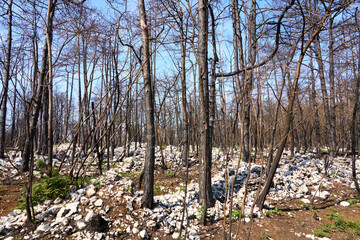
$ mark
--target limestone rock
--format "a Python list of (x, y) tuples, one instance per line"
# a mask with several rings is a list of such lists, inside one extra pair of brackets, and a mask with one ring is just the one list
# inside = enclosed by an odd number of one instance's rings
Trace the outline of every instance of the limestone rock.
[(47, 224), (43, 224), (45, 223), (41, 224), (37, 227), (36, 232), (39, 233), (44, 233), (48, 231), (49, 229), (50, 231), (50, 226)]
[(142, 239), (148, 239), (148, 232), (147, 234), (146, 230), (142, 230), (141, 232), (140, 230), (139, 237)]
[(94, 185), (90, 185), (87, 187), (86, 194), (89, 198), (90, 197), (94, 196), (96, 193), (96, 187)]
[(102, 207), (103, 205), (103, 200), (101, 199), (99, 199), (95, 201), (94, 206), (98, 207)]

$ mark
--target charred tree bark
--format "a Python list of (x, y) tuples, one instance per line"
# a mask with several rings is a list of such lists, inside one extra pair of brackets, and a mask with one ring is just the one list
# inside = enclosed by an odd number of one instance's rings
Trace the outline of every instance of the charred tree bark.
[(319, 76), (321, 85), (322, 96), (325, 115), (326, 129), (326, 136), (328, 137), (330, 144), (330, 152), (333, 153), (335, 152), (336, 144), (336, 139), (332, 138), (334, 137), (332, 123), (330, 112), (330, 103), (326, 86), (325, 74), (321, 51), (320, 41), (319, 37), (316, 37), (314, 45), (315, 45), (315, 53), (319, 72)]
[[(288, 105), (286, 109), (286, 113), (287, 113), (284, 125), (284, 130), (281, 136), (281, 141), (270, 169), (269, 174), (259, 196), (256, 201), (257, 206), (262, 209), (267, 195), (269, 191), (272, 182), (277, 168), (287, 141), (288, 135), (290, 132), (290, 128), (292, 120), (292, 115), (293, 107), (295, 100), (298, 83), (300, 76), (300, 72), (302, 63), (306, 53), (311, 44), (318, 35), (322, 28), (323, 24), (327, 18), (329, 13), (327, 9), (326, 13), (319, 22), (319, 24), (305, 44), (303, 43), (297, 64), (293, 82), (292, 86), (290, 90), (290, 96)], [(302, 35), (303, 37), (305, 33), (303, 31)]]
[(213, 204), (211, 184), (211, 151), (212, 153), (211, 144), (211, 133), (209, 123), (209, 100), (208, 65), (208, 15), (208, 0), (200, 0), (198, 4), (198, 27), (199, 31), (198, 48), (197, 55), (198, 53), (199, 73), (199, 89), (200, 111), (200, 164), (199, 177), (200, 195), (199, 199), (201, 204), (203, 205), (202, 222), (204, 225), (206, 222), (206, 213), (208, 208)]
[(249, 24), (249, 38), (248, 36), (249, 42), (249, 60), (250, 70), (246, 79), (244, 83), (244, 111), (243, 136), (244, 134), (243, 141), (243, 147), (244, 161), (249, 163), (250, 155), (250, 131), (251, 99), (254, 77), (254, 67), (256, 59), (256, 0), (252, 0), (251, 3), (250, 15)]
[(44, 46), (42, 57), (42, 64), (36, 93), (33, 104), (31, 117), (30, 121), (30, 126), (29, 133), (26, 138), (24, 145), (22, 160), (22, 172), (29, 172), (29, 166), (32, 149), (32, 143), (34, 139), (36, 131), (41, 105), (42, 96), (43, 92), (43, 86), (44, 86), (47, 73), (48, 65), (48, 45), (47, 43), (49, 39), (50, 43), (52, 41), (53, 27), (53, 19), (55, 10), (56, 0), (53, 1), (49, 0), (49, 4), (47, 18), (47, 29), (46, 40)]
[(319, 113), (317, 104), (316, 99), (315, 79), (315, 78), (313, 62), (313, 55), (311, 54), (310, 64), (311, 70), (311, 100), (314, 111), (314, 121), (316, 148), (316, 153), (319, 154), (320, 152), (320, 136), (321, 138), (320, 132)]
[(145, 96), (146, 118), (146, 134), (147, 140), (145, 160), (144, 171), (144, 192), (141, 205), (142, 207), (153, 208), (154, 205), (153, 200), (154, 172), (155, 148), (155, 136), (154, 113), (154, 100), (152, 84), (152, 80), (150, 66), (149, 38), (149, 29), (147, 23), (147, 19), (145, 9), (145, 5), (144, 0), (139, 0), (138, 3), (140, 19), (140, 23), (142, 39), (142, 59), (143, 66), (142, 70), (144, 83)]
[(12, 7), (13, 1), (11, 0), (10, 1), (8, 5), (8, 26), (7, 45), (6, 52), (5, 73), (5, 78), (3, 84), (3, 94), (1, 102), (1, 106), (0, 127), (0, 158), (4, 158), (5, 148), (6, 126), (7, 101), (8, 99), (8, 88), (10, 77), (10, 64), (11, 58), (12, 36)]

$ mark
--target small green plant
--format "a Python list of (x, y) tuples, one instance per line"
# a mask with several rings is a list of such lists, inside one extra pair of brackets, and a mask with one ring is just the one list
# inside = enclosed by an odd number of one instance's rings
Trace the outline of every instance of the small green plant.
[(46, 166), (45, 162), (41, 159), (38, 159), (36, 162), (35, 167), (41, 170), (46, 170)]
[(77, 190), (78, 189), (79, 189), (85, 186), (86, 185), (90, 184), (90, 180), (89, 177), (85, 176), (83, 177), (79, 177), (74, 183), (74, 184)]
[(127, 185), (125, 188), (126, 191), (131, 192), (132, 190), (132, 186), (131, 185)]
[(236, 220), (241, 218), (241, 210), (234, 210), (231, 215), (231, 219), (236, 219)]
[(350, 205), (356, 204), (358, 201), (356, 200), (348, 200), (348, 203), (350, 203)]
[(335, 178), (339, 177), (339, 174), (336, 172), (335, 172), (331, 174), (331, 177)]
[(270, 214), (279, 215), (277, 216), (281, 215), (282, 211), (277, 208), (276, 208), (272, 210), (265, 211), (265, 215), (266, 217), (270, 217)]
[(281, 215), (282, 211), (277, 208), (273, 209), (275, 210), (270, 210), (273, 214), (277, 215)]
[(93, 184), (94, 184), (95, 188), (98, 190), (102, 188), (102, 185), (100, 180), (96, 180)]
[(301, 227), (306, 227), (306, 223), (305, 222), (301, 222)]
[(180, 192), (185, 192), (185, 189), (182, 185), (179, 189)]
[[(40, 203), (42, 203), (46, 200), (53, 200), (57, 198), (57, 197), (64, 198), (65, 198), (69, 191), (69, 187), (70, 179), (68, 176), (62, 176), (58, 174), (59, 173), (54, 171), (52, 175), (52, 177), (47, 177), (43, 180), (39, 182), (34, 183), (32, 187), (32, 198), (33, 204), (34, 206)], [(19, 200), (19, 205), (15, 208), (21, 209), (25, 209), (25, 197), (24, 197)]]
[(330, 209), (334, 212), (338, 212), (338, 210), (334, 207), (333, 207)]
[(167, 173), (168, 177), (174, 177), (176, 175), (173, 173), (168, 173), (168, 175)]
[(321, 149), (320, 152), (323, 153), (329, 153), (329, 150), (325, 149)]
[(315, 236), (320, 237), (328, 237), (329, 235), (323, 232), (322, 229), (314, 229), (313, 232)]
[(166, 146), (161, 146), (161, 150), (165, 150), (166, 148)]
[[(204, 205), (202, 205), (197, 209), (198, 215), (197, 213), (196, 218), (200, 221), (203, 215), (204, 211)], [(207, 216), (210, 214), (207, 212), (206, 215)]]
[(350, 229), (351, 230), (349, 233), (360, 236), (360, 222), (359, 220), (353, 221), (348, 221), (343, 219), (343, 216), (337, 213), (336, 214), (332, 213), (328, 214), (327, 213), (327, 218), (332, 221), (333, 221), (333, 224), (329, 223), (325, 224), (321, 229), (315, 229), (314, 231), (314, 235), (320, 237), (328, 237), (330, 232), (346, 232)]
[(266, 212), (264, 213), (266, 217), (270, 217), (270, 211), (266, 210), (268, 211), (264, 211)]
[(313, 210), (313, 209), (309, 204), (305, 203), (303, 204), (299, 207), (305, 210)]
[(125, 226), (123, 226), (119, 229), (121, 230), (118, 230), (118, 235), (120, 236), (125, 233), (124, 228), (125, 230)]
[(164, 188), (160, 182), (156, 183), (156, 184), (154, 188), (154, 196), (162, 195), (163, 193)]
[(267, 232), (263, 232), (263, 238), (265, 239), (269, 239), (270, 237), (270, 236)]
[(131, 178), (133, 178), (137, 175), (134, 173), (121, 172), (120, 175), (124, 177)]

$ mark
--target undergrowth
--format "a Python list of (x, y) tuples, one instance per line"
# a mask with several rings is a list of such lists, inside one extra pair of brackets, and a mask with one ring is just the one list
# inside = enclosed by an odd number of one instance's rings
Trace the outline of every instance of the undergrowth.
[[(47, 200), (53, 200), (59, 197), (61, 198), (65, 198), (69, 192), (70, 177), (64, 176), (59, 175), (59, 173), (54, 171), (51, 178), (47, 176), (38, 182), (35, 182), (32, 187), (32, 203), (34, 206), (42, 203)], [(15, 208), (21, 209), (25, 209), (25, 197), (20, 198), (18, 206)], [(21, 195), (25, 195), (25, 192), (23, 188), (23, 194)]]
[(348, 232), (354, 235), (360, 236), (360, 220), (351, 221), (345, 220), (344, 221), (343, 216), (337, 213), (336, 214), (332, 213), (328, 214), (327, 215), (329, 220), (333, 221), (333, 223), (328, 223), (324, 226), (319, 229), (315, 229), (314, 231), (314, 235), (318, 237), (329, 237), (329, 235), (333, 232)]

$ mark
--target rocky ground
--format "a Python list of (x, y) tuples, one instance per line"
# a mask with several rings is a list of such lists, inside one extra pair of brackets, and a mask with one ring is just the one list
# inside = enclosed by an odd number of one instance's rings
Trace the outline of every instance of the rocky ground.
[[(94, 177), (97, 162), (92, 160), (86, 167), (87, 174), (93, 178), (82, 188), (72, 189), (64, 199), (58, 198), (53, 201), (48, 200), (35, 207), (36, 224), (32, 226), (24, 225), (26, 218), (25, 212), (15, 208), (24, 182), (24, 176), (20, 175), (15, 168), (21, 163), (20, 153), (11, 152), (8, 159), (0, 161), (0, 238), (9, 239), (178, 239), (183, 214), (185, 191), (185, 170), (180, 163), (180, 154), (174, 146), (163, 149), (167, 170), (161, 168), (161, 157), (160, 150), (156, 148), (155, 197), (156, 207), (152, 209), (143, 209), (139, 207), (143, 191), (137, 188), (139, 175), (143, 167), (145, 148), (139, 148), (131, 152), (131, 156), (120, 160), (123, 148), (116, 148), (114, 158), (110, 160), (111, 170), (104, 170), (103, 175)], [(275, 176), (274, 182), (262, 212), (254, 207), (254, 222), (252, 226), (251, 239), (360, 239), (360, 205), (356, 198), (356, 194), (351, 178), (351, 157), (338, 157), (333, 161), (328, 171), (328, 177), (323, 177), (324, 160), (311, 153), (297, 154), (292, 158), (285, 152)], [(186, 230), (188, 239), (223, 239), (223, 216), (229, 214), (228, 209), (224, 215), (225, 193), (226, 185), (225, 181), (226, 163), (224, 154), (218, 149), (213, 149), (212, 188), (216, 205), (208, 210), (209, 224), (203, 227), (199, 220), (202, 208), (198, 201), (198, 160), (195, 156), (190, 158), (190, 164), (187, 187), (186, 210), (183, 225)], [(260, 158), (249, 167), (247, 163), (241, 162), (238, 173), (235, 177), (238, 155), (235, 151), (228, 163), (228, 175), (230, 182), (235, 178), (233, 205), (234, 218), (232, 227), (233, 239), (245, 239), (250, 220), (250, 210), (255, 197), (261, 171)], [(250, 169), (250, 177), (245, 209), (241, 223), (237, 218), (244, 193), (248, 169)], [(65, 155), (71, 156), (71, 150), (67, 151), (68, 145), (64, 144), (55, 148), (56, 157), (55, 165), (59, 166), (61, 157)], [(346, 228), (337, 228), (336, 216), (346, 223)], [(39, 177), (44, 173), (39, 169), (35, 169), (34, 174)], [(360, 170), (360, 161), (357, 161), (357, 169)], [(64, 171), (69, 171), (65, 163)], [(42, 157), (36, 155), (36, 160)]]

